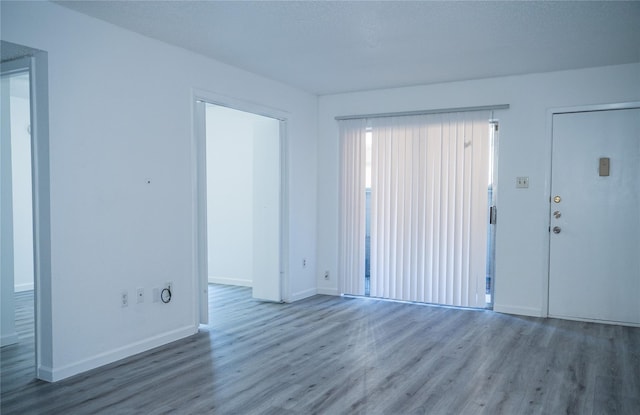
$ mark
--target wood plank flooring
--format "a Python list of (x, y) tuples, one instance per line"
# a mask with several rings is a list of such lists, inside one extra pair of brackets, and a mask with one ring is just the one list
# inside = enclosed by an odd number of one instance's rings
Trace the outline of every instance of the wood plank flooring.
[(17, 294), (18, 313), (17, 323), (22, 343), (1, 348), (1, 414), (8, 414), (471, 414), (640, 414), (640, 329), (636, 328), (504, 315), (488, 311), (473, 311), (320, 295), (292, 304), (263, 303), (251, 299), (249, 288), (210, 284), (210, 325), (190, 337), (54, 384), (33, 380), (33, 300), (29, 294)]

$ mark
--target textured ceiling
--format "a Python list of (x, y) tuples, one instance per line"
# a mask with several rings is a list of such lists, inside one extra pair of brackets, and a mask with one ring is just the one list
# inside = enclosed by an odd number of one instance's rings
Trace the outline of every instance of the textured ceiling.
[(252, 1), (56, 1), (61, 5), (114, 24), (316, 94), (323, 94), (551, 71), (640, 62), (640, 2), (514, 2), (507, 2), (303, 1), (292, 2)]

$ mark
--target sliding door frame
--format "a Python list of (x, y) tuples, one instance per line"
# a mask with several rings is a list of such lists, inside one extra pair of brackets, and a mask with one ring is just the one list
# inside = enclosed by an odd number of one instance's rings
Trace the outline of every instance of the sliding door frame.
[[(492, 309), (495, 302), (495, 282), (496, 276), (495, 270), (496, 260), (495, 256), (497, 228), (498, 180), (499, 138), (499, 120), (495, 111), (510, 109), (508, 104), (496, 105), (484, 106), (411, 111), (406, 112), (392, 113), (361, 114), (357, 115), (339, 116), (335, 117), (336, 121), (393, 117), (434, 114), (441, 114), (465, 112), (488, 111), (487, 128), (490, 130), (488, 138), (490, 141), (489, 146), (490, 150), (489, 163), (492, 192), (488, 201), (486, 220), (487, 220), (487, 232), (486, 267), (485, 280), (486, 286), (486, 278), (490, 275), (490, 291), (487, 293), (485, 286), (482, 291), (478, 290), (478, 295), (488, 294), (489, 298), (484, 299), (485, 304), (484, 308)], [(361, 276), (364, 280), (365, 275)]]

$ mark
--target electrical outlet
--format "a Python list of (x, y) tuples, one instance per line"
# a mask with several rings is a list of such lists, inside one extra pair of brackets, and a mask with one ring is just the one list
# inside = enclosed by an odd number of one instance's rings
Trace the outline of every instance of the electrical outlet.
[(136, 294), (137, 303), (143, 303), (144, 301), (144, 288), (138, 288)]
[(324, 279), (327, 280), (331, 279), (330, 278), (330, 274), (329, 271), (325, 271), (324, 275)]
[(121, 293), (121, 306), (123, 307), (127, 307), (128, 305), (128, 292), (125, 290), (124, 289)]
[(528, 188), (529, 186), (529, 177), (517, 177), (516, 180), (516, 188)]

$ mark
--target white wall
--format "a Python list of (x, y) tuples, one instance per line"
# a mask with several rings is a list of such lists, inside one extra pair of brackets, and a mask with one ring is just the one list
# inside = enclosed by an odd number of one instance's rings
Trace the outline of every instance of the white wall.
[(206, 105), (207, 177), (207, 216), (208, 238), (208, 276), (210, 282), (248, 286), (252, 285), (253, 263), (253, 198), (254, 122), (261, 117), (251, 114), (218, 106)]
[(31, 157), (30, 116), (28, 74), (10, 77), (11, 99), (11, 133), (12, 171), (14, 255), (14, 286), (16, 292), (32, 290), (34, 285), (33, 240)]
[[(316, 211), (315, 188), (317, 97), (85, 16), (48, 2), (1, 2), (1, 39), (47, 51), (49, 65), (51, 233), (52, 364), (42, 370), (43, 376), (57, 380), (196, 332), (198, 322), (194, 262), (194, 162), (192, 158), (192, 87), (277, 109), (288, 114), (289, 197), (289, 284), (284, 288), (288, 299), (315, 293)], [(174, 282), (174, 295), (170, 304), (153, 303), (149, 294), (166, 281)], [(133, 296), (138, 286), (146, 289), (145, 303), (136, 304)], [(120, 307), (121, 290), (129, 290), (129, 307)], [(301, 268), (302, 257), (313, 259), (306, 269)]]
[[(495, 115), (500, 121), (498, 185), (498, 210), (496, 254), (495, 311), (540, 316), (546, 315), (546, 282), (548, 278), (548, 233), (550, 158), (550, 129), (547, 111), (551, 108), (640, 100), (640, 64), (627, 65), (431, 85), (324, 96), (319, 101), (318, 167), (320, 166), (318, 185), (318, 291), (331, 294), (337, 293), (338, 163), (338, 134), (336, 116), (504, 104), (510, 104), (510, 109), (497, 111)], [(530, 176), (529, 189), (515, 189), (516, 176)], [(330, 271), (332, 278), (327, 282), (322, 277), (325, 270)]]

